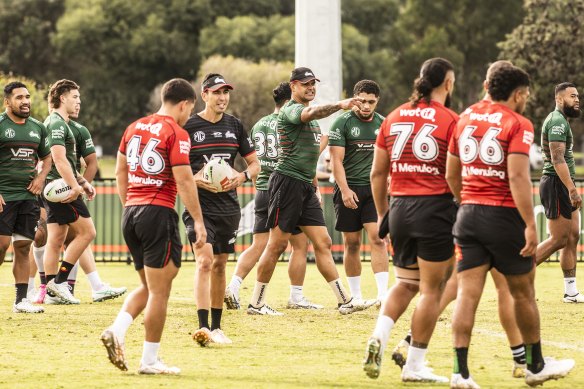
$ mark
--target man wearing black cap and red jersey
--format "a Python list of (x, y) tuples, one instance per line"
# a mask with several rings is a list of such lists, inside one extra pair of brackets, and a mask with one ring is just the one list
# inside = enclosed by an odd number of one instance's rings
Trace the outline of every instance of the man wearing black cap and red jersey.
[[(204, 110), (190, 118), (184, 127), (189, 134), (192, 144), (189, 157), (193, 174), (197, 183), (207, 236), (207, 242), (201, 249), (192, 245), (197, 265), (195, 279), (195, 295), (199, 325), (199, 329), (192, 336), (202, 347), (211, 342), (228, 345), (232, 341), (221, 331), (221, 321), (224, 293), (226, 286), (225, 267), (229, 254), (234, 253), (234, 245), (241, 215), (236, 188), (244, 183), (256, 177), (261, 169), (252, 143), (240, 120), (225, 112), (228, 106), (233, 86), (227, 83), (221, 74), (211, 73), (204, 77), (202, 84), (202, 98), (206, 104)], [(233, 167), (235, 158), (238, 153), (244, 158), (248, 166), (246, 170), (235, 175), (221, 192), (204, 180), (202, 174), (204, 165), (215, 158), (220, 158)], [(186, 210), (183, 217), (190, 243), (195, 243), (194, 221)], [(211, 325), (209, 325), (209, 311), (211, 315)]]

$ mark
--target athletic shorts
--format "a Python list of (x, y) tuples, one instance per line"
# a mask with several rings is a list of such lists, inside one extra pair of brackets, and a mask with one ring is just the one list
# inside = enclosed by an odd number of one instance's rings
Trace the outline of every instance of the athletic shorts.
[(269, 182), (269, 194), (268, 225), (271, 229), (277, 226), (284, 232), (289, 233), (293, 233), (297, 227), (308, 226), (326, 226), (323, 211), (315, 191), (316, 189), (313, 185), (298, 179), (284, 175), (278, 172), (273, 172), (270, 177)]
[(557, 219), (560, 215), (567, 219), (572, 219), (572, 212), (576, 210), (577, 208), (572, 207), (567, 187), (562, 182), (558, 176), (550, 175), (544, 175), (541, 177), (539, 189), (541, 202), (545, 210), (546, 219)]
[[(254, 225), (253, 230), (253, 234), (268, 233), (270, 229), (268, 226), (268, 219), (269, 197), (269, 191), (265, 190), (256, 190), (254, 209), (255, 217)], [(296, 235), (302, 233), (300, 228), (296, 227), (294, 232), (291, 234)]]
[(174, 209), (162, 206), (152, 205), (137, 205), (125, 207), (122, 218), (122, 233), (133, 259), (135, 270), (141, 270), (146, 266), (152, 268), (163, 268), (172, 260), (176, 267), (181, 267), (181, 262), (182, 242), (181, 242), (178, 224), (178, 216)]
[(357, 202), (358, 208), (354, 209), (347, 208), (343, 203), (341, 191), (336, 184), (335, 186), (333, 196), (334, 207), (336, 216), (335, 230), (345, 232), (356, 232), (362, 230), (365, 223), (377, 223), (377, 214), (370, 185), (364, 186), (348, 186), (356, 194), (359, 201)]
[[(207, 235), (206, 243), (212, 244), (213, 250), (213, 254), (230, 254), (235, 252), (235, 245), (241, 214), (239, 213), (231, 215), (212, 215), (206, 214), (203, 210), (203, 219)], [(194, 220), (189, 213), (185, 210), (182, 216), (186, 229), (188, 240), (192, 243), (196, 242), (196, 235), (194, 227)]]
[(515, 275), (529, 273), (534, 266), (535, 258), (521, 256), (520, 251), (525, 245), (525, 239), (524, 234), (525, 224), (516, 208), (466, 204), (460, 207), (453, 231), (456, 245), (457, 268), (458, 272), (477, 267), (488, 263), (504, 275)]
[(452, 228), (455, 220), (457, 207), (451, 194), (446, 195), (428, 196), (408, 196), (392, 197), (390, 205), (389, 220), (389, 229), (390, 239), (393, 250), (392, 260), (394, 265), (400, 267), (410, 267), (417, 263), (418, 257), (427, 261), (440, 262), (450, 259), (454, 253), (454, 246), (452, 232)]
[(90, 218), (91, 216), (87, 207), (81, 196), (80, 195), (77, 199), (70, 203), (49, 202), (43, 195), (43, 199), (47, 213), (47, 223), (57, 223), (60, 225), (70, 224), (76, 221), (81, 217), (86, 218)]
[(40, 209), (36, 201), (37, 200), (18, 200), (14, 201), (6, 201), (6, 203), (3, 207), (3, 212), (0, 212), (0, 234), (5, 236), (20, 235), (31, 240), (34, 240), (36, 229), (40, 216)]
[(41, 195), (38, 195), (36, 200), (39, 207), (44, 208), (45, 208), (45, 205), (43, 199)]

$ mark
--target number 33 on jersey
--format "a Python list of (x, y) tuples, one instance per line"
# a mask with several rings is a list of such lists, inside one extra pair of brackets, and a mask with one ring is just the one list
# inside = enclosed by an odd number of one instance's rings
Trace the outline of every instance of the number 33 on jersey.
[(447, 148), (458, 119), (458, 114), (435, 101), (429, 103), (421, 102), (415, 107), (409, 102), (397, 108), (387, 116), (382, 125), (376, 142), (377, 146), (386, 150), (390, 156), (390, 169), (391, 181), (390, 192), (391, 196), (437, 195), (451, 192), (445, 180), (445, 169)]

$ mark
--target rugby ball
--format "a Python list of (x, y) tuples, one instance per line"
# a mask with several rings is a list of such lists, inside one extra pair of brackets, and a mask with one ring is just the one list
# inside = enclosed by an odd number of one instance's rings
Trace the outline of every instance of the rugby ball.
[(65, 181), (65, 180), (61, 178), (52, 181), (47, 184), (44, 189), (44, 196), (48, 201), (55, 202), (60, 202), (67, 198), (70, 194), (71, 188)]
[(211, 183), (211, 185), (216, 188), (218, 192), (223, 192), (223, 187), (228, 184), (229, 180), (233, 177), (233, 172), (231, 166), (224, 160), (220, 158), (213, 158), (210, 162), (206, 164), (204, 168), (203, 175), (204, 179)]

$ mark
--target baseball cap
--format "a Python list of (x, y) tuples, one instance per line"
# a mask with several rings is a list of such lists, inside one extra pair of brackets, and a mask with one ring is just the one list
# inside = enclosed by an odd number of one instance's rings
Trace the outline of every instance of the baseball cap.
[(208, 90), (214, 91), (219, 89), (223, 87), (228, 87), (226, 88), (234, 90), (234, 87), (226, 82), (223, 76), (219, 74), (215, 74), (210, 77), (207, 77), (202, 83), (202, 88), (203, 92), (207, 91)]
[(298, 81), (302, 83), (305, 83), (314, 80), (321, 82), (320, 81), (309, 68), (305, 67), (298, 67), (293, 70), (290, 77), (290, 82), (294, 81)]

